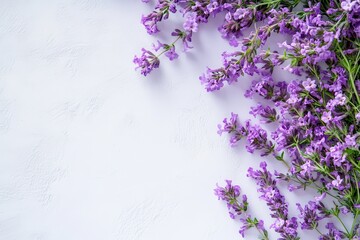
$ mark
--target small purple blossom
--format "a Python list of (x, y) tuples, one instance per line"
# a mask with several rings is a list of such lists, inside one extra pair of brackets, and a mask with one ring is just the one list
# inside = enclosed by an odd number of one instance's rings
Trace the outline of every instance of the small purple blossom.
[(321, 119), (324, 123), (328, 123), (332, 120), (332, 116), (331, 112), (325, 111), (322, 115)]
[(158, 40), (157, 39), (157, 44), (153, 44), (153, 49), (156, 53), (157, 52), (165, 46), (166, 45), (162, 43)]
[(352, 11), (353, 8), (357, 2), (358, 1), (350, 0), (345, 0), (341, 2), (341, 8), (346, 11), (348, 12)]
[(178, 56), (178, 55), (175, 51), (175, 46), (170, 46), (166, 53), (165, 54), (171, 61), (179, 57)]
[(355, 116), (356, 118), (356, 120), (359, 124), (360, 120), (360, 112), (358, 112)]
[(312, 174), (315, 169), (316, 169), (311, 162), (312, 161), (306, 161), (302, 166), (301, 164), (301, 169), (300, 173), (303, 178)]
[(302, 82), (302, 84), (306, 91), (310, 92), (311, 91), (315, 89), (316, 87), (315, 80), (313, 80), (309, 78), (307, 80)]
[(337, 189), (341, 190), (341, 186), (343, 182), (343, 179), (339, 176), (337, 176), (336, 179), (334, 179), (331, 183), (333, 186), (334, 187)]
[(198, 31), (197, 14), (193, 12), (189, 12), (185, 14), (185, 21), (183, 25), (185, 31), (192, 32), (196, 32)]

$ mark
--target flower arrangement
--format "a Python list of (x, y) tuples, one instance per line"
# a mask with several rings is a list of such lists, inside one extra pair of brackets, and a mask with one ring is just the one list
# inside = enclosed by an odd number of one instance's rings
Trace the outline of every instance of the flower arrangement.
[[(241, 193), (240, 187), (227, 180), (225, 186), (216, 186), (215, 195), (221, 200), (225, 201), (229, 210), (230, 217), (241, 221), (240, 234), (244, 237), (247, 230), (252, 228), (257, 230), (261, 239), (269, 239), (269, 230), (274, 231), (282, 240), (300, 239), (299, 231), (313, 231), (321, 240), (340, 239), (360, 239), (360, 180), (360, 8), (360, 0), (311, 0), (307, 1), (293, 0), (157, 0), (152, 13), (142, 16), (142, 23), (150, 35), (159, 32), (158, 23), (167, 19), (169, 15), (179, 12), (184, 17), (183, 29), (175, 29), (171, 35), (175, 38), (172, 43), (166, 44), (159, 41), (153, 47), (153, 51), (142, 49), (141, 57), (135, 56), (134, 63), (144, 76), (160, 66), (160, 56), (164, 54), (170, 61), (179, 57), (175, 48), (177, 42), (181, 41), (185, 52), (191, 48), (192, 37), (211, 17), (224, 16), (223, 22), (217, 30), (221, 35), (236, 50), (222, 53), (223, 65), (216, 69), (207, 68), (204, 74), (198, 78), (208, 92), (217, 91), (226, 85), (232, 85), (244, 75), (254, 76), (251, 86), (245, 93), (246, 98), (263, 98), (263, 103), (250, 108), (250, 114), (260, 119), (261, 124), (273, 124), (277, 128), (270, 133), (260, 126), (249, 121), (241, 122), (234, 112), (219, 125), (219, 135), (226, 133), (230, 135), (230, 145), (235, 146), (243, 138), (246, 142), (246, 150), (251, 153), (257, 152), (269, 162), (272, 158), (283, 163), (287, 172), (270, 172), (265, 161), (260, 163), (260, 170), (249, 169), (247, 176), (255, 180), (261, 200), (265, 201), (271, 213), (272, 222), (269, 229), (265, 229), (263, 220), (248, 215), (249, 204), (246, 195)], [(304, 205), (287, 202), (279, 185), (282, 182), (286, 183), (289, 191), (306, 191), (310, 188), (315, 189), (318, 194), (313, 200)], [(286, 35), (292, 38), (290, 42), (277, 43), (281, 51), (263, 48), (273, 33)], [(292, 73), (293, 81), (284, 81), (273, 78), (273, 73), (276, 68)], [(288, 210), (289, 205), (297, 205), (298, 216), (291, 216)], [(341, 219), (345, 215), (352, 217), (352, 223), (348, 225)], [(245, 37), (243, 31), (249, 28), (253, 30)]]

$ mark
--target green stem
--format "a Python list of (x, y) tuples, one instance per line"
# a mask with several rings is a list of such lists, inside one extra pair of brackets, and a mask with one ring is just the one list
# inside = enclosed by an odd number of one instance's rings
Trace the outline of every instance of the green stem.
[(340, 16), (340, 18), (337, 22), (337, 23), (333, 25), (333, 26), (330, 30), (332, 31), (336, 29), (336, 27), (340, 24), (344, 17), (345, 16), (344, 13)]
[(360, 201), (360, 191), (358, 185), (357, 173), (355, 171), (353, 174), (355, 181), (357, 193), (357, 201), (355, 202), (359, 203)]
[(350, 235), (351, 235), (349, 231), (342, 220), (341, 221), (341, 217), (340, 219), (337, 213), (336, 215), (334, 215), (343, 227), (346, 232), (348, 237), (350, 237)]
[[(312, 161), (316, 166), (317, 168), (323, 170), (320, 172), (326, 173), (326, 176), (327, 174), (330, 178), (334, 179), (336, 178), (329, 173), (330, 172), (325, 171), (323, 167), (317, 162), (316, 161)], [(302, 157), (306, 158), (302, 152), (298, 144), (298, 143), (297, 141), (295, 145), (297, 149), (297, 150)]]
[(268, 236), (264, 234), (262, 230), (258, 229), (258, 227), (255, 227), (262, 237), (262, 239), (267, 240), (269, 240)]
[[(168, 49), (166, 49), (159, 53), (156, 57), (158, 58), (163, 54), (170, 50), (170, 48)], [(180, 37), (176, 37), (178, 38), (168, 46), (174, 46), (176, 42), (180, 39), (181, 39), (181, 36), (178, 36)]]
[(356, 88), (355, 81), (354, 77), (351, 71), (349, 71), (349, 75), (350, 81), (352, 87), (357, 100), (360, 105), (360, 97), (358, 93)]
[(283, 159), (281, 160), (280, 161), (284, 163), (288, 169), (289, 171), (290, 169), (290, 165)]
[(349, 78), (350, 84), (352, 88), (358, 102), (360, 105), (360, 97), (357, 91), (355, 84), (355, 80), (352, 72), (351, 65), (349, 62), (349, 61), (342, 50), (342, 49), (338, 41), (336, 41), (337, 47), (344, 60), (346, 64), (346, 66), (344, 66), (348, 72), (349, 74)]
[(278, 3), (282, 1), (280, 0), (273, 0), (275, 1), (265, 2), (267, 1), (254, 5), (254, 8), (256, 8), (263, 5), (269, 5), (274, 3)]
[(354, 218), (351, 228), (351, 233), (353, 237), (355, 235), (354, 230), (356, 229), (354, 229), (356, 224), (359, 213), (359, 211), (357, 210), (355, 215)]
[(321, 233), (317, 227), (313, 229), (315, 229), (321, 236), (325, 235)]

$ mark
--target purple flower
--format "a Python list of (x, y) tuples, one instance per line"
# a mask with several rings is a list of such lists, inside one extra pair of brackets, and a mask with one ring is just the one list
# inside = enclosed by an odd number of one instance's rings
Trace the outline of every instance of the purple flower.
[(206, 6), (206, 10), (207, 9), (209, 13), (213, 13), (215, 14), (221, 11), (222, 6), (216, 1), (210, 3)]
[(356, 1), (349, 0), (345, 0), (341, 2), (341, 8), (344, 10), (348, 12), (352, 11), (352, 9), (356, 3)]
[(229, 53), (225, 52), (222, 54), (223, 60), (223, 69), (225, 70), (227, 78), (226, 77), (226, 81), (230, 84), (231, 84), (238, 81), (237, 80), (243, 72), (244, 67), (243, 62), (241, 59), (239, 62), (238, 58), (240, 57), (241, 53), (239, 52)]
[(294, 94), (290, 95), (290, 96), (286, 102), (291, 105), (294, 105), (300, 101), (300, 100), (297, 95)]
[(187, 33), (178, 29), (176, 29), (170, 34), (173, 36), (175, 36), (181, 38), (183, 43), (184, 50), (185, 52), (192, 48), (190, 45), (190, 43), (192, 40), (192, 32)]
[(335, 188), (341, 190), (342, 187), (341, 187), (343, 180), (344, 179), (340, 179), (342, 178), (338, 175), (331, 183)]
[(344, 145), (340, 143), (337, 143), (337, 144), (329, 148), (329, 150), (327, 153), (326, 159), (331, 159), (334, 165), (339, 167), (341, 166), (344, 161), (345, 163), (345, 158), (343, 154), (344, 150)]
[(277, 113), (275, 109), (268, 106), (265, 107), (261, 104), (259, 104), (255, 107), (251, 107), (251, 111), (249, 113), (253, 115), (255, 118), (258, 114), (259, 115), (263, 118), (261, 121), (263, 123), (268, 123), (276, 121), (278, 118)]
[(255, 149), (256, 150), (262, 150), (261, 156), (265, 156), (270, 154), (274, 151), (274, 146), (271, 141), (268, 141), (266, 131), (263, 129), (258, 125), (253, 125), (248, 128), (247, 143), (246, 148), (248, 152), (253, 153)]
[(325, 206), (321, 201), (317, 202), (309, 201), (308, 204), (303, 208), (298, 202), (297, 206), (300, 213), (300, 217), (302, 220), (301, 225), (301, 229), (305, 229), (309, 230), (317, 228), (320, 220), (321, 220), (330, 216), (329, 212), (325, 207)]
[(333, 111), (334, 110), (336, 106), (341, 106), (345, 105), (346, 101), (346, 97), (340, 92), (336, 92), (335, 94), (335, 98), (328, 101), (327, 105), (326, 106), (327, 109), (331, 111)]
[(315, 197), (315, 202), (319, 202), (323, 200), (326, 196), (326, 193), (323, 193), (319, 196)]
[(165, 54), (165, 56), (167, 56), (171, 61), (179, 57), (178, 56), (178, 55), (175, 51), (175, 46), (171, 46), (167, 51)]
[(302, 171), (301, 169), (300, 173), (303, 178), (304, 177), (311, 175), (314, 172), (312, 171), (316, 169), (315, 168), (311, 162), (310, 161), (307, 161), (302, 165), (301, 166)]
[(230, 45), (233, 46), (237, 47), (239, 43), (237, 39), (242, 35), (241, 31), (249, 27), (252, 23), (254, 19), (254, 11), (248, 8), (239, 8), (233, 13), (229, 12), (226, 14), (224, 22), (222, 26), (218, 29), (220, 32), (223, 38), (228, 40)]
[(237, 117), (238, 119), (238, 114), (231, 113), (231, 116), (229, 120), (226, 117), (223, 121), (223, 124), (219, 124), (218, 127), (218, 133), (220, 136), (223, 132), (227, 132), (231, 135), (230, 142), (231, 146), (235, 146), (237, 142), (241, 140), (244, 137), (248, 135), (248, 130), (249, 132), (250, 125), (249, 121), (246, 121), (244, 126), (239, 123), (238, 122)]
[(347, 147), (357, 147), (358, 145), (356, 140), (358, 136), (358, 134), (351, 136), (350, 135), (346, 135), (345, 139), (345, 143)]
[(185, 21), (183, 25), (184, 29), (189, 32), (196, 32), (198, 31), (197, 14), (194, 12), (189, 12), (185, 14)]
[(234, 220), (237, 215), (241, 215), (242, 213), (247, 211), (248, 202), (247, 201), (247, 197), (246, 195), (242, 195), (242, 199), (241, 200), (237, 199), (240, 197), (240, 187), (237, 185), (232, 185), (232, 181), (230, 180), (226, 180), (226, 186), (224, 187), (217, 186), (214, 190), (215, 195), (218, 197), (218, 200), (222, 200), (226, 202), (229, 212), (230, 217)]
[(224, 81), (225, 81), (227, 77), (225, 72), (224, 69), (217, 69), (213, 70), (209, 68), (207, 68), (207, 72), (201, 76), (199, 78), (201, 82), (201, 84), (205, 85), (205, 88), (208, 92), (218, 90), (224, 86)]
[(319, 240), (341, 240), (345, 238), (345, 234), (337, 229), (335, 225), (333, 223), (329, 222), (330, 223), (327, 223), (325, 227), (328, 229), (328, 233), (325, 235), (320, 236)]
[(218, 127), (218, 134), (220, 135), (224, 132), (231, 133), (237, 130), (238, 127), (237, 122), (238, 115), (233, 113), (231, 113), (231, 116), (229, 120), (226, 117), (223, 121), (223, 123), (224, 125), (219, 124)]
[(259, 187), (258, 190), (261, 194), (260, 198), (265, 200), (271, 211), (271, 217), (276, 219), (274, 223), (270, 226), (277, 232), (281, 234), (284, 239), (297, 239), (297, 222), (296, 218), (290, 218), (288, 215), (288, 205), (285, 201), (285, 197), (281, 194), (276, 184), (276, 181), (272, 179), (272, 175), (267, 169), (267, 165), (264, 161), (260, 163), (261, 170), (257, 170), (255, 171), (251, 168), (248, 169), (248, 176), (254, 179)]
[(150, 73), (153, 69), (158, 68), (160, 64), (158, 57), (151, 52), (143, 48), (142, 49), (142, 55), (139, 57), (135, 56), (133, 62), (137, 65), (136, 69), (140, 68), (141, 70), (141, 74), (143, 74), (145, 76)]
[(271, 77), (263, 77), (261, 81), (253, 81), (251, 86), (250, 89), (246, 91), (245, 96), (246, 97), (251, 97), (256, 93), (262, 97), (266, 99), (272, 99), (274, 95), (275, 89), (274, 83)]
[(315, 80), (313, 80), (309, 78), (307, 78), (307, 80), (302, 82), (302, 86), (304, 87), (306, 91), (310, 92), (315, 89), (316, 89), (316, 87)]
[[(157, 26), (158, 23), (164, 19), (167, 19), (169, 16), (169, 12), (171, 12), (175, 13), (176, 9), (175, 5), (166, 0), (159, 0), (157, 3), (153, 12), (147, 15), (143, 15), (141, 21), (141, 22), (145, 27), (149, 35), (150, 34), (151, 35), (156, 33), (160, 31), (159, 30)], [(149, 1), (150, 0), (146, 0), (142, 2), (144, 2), (148, 3)]]
[(281, 230), (285, 224), (285, 221), (283, 219), (279, 218), (278, 217), (275, 221), (275, 224), (274, 222), (273, 226), (276, 231), (281, 231)]
[(165, 46), (166, 45), (162, 43), (158, 40), (157, 39), (157, 44), (153, 44), (153, 48), (155, 52), (157, 52)]
[(358, 112), (355, 117), (356, 117), (356, 120), (358, 124), (360, 121), (360, 112)]
[(146, 16), (142, 16), (141, 22), (145, 27), (148, 33), (150, 34), (154, 34), (158, 32), (159, 32), (159, 30), (157, 26), (157, 24), (160, 20), (162, 18), (161, 15), (158, 14), (154, 12)]
[(326, 111), (324, 112), (323, 113), (321, 119), (324, 123), (329, 123), (332, 119), (332, 117), (331, 112)]
[(340, 206), (340, 212), (345, 215), (349, 213), (350, 211), (346, 206), (342, 206), (341, 208)]
[(301, 189), (303, 187), (300, 185), (296, 185), (298, 186), (291, 184), (288, 185), (288, 190), (291, 192)]

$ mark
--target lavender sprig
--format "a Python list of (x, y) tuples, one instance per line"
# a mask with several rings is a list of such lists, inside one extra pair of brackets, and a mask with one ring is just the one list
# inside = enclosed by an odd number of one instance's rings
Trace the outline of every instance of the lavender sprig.
[(252, 218), (248, 213), (247, 215), (248, 205), (247, 197), (244, 193), (241, 197), (241, 200), (239, 200), (241, 193), (240, 186), (236, 185), (232, 185), (232, 180), (226, 180), (226, 187), (217, 186), (214, 190), (215, 195), (217, 196), (219, 200), (226, 202), (229, 212), (229, 216), (233, 219), (239, 219), (242, 224), (241, 229), (240, 227), (239, 233), (244, 237), (247, 230), (254, 228), (259, 232), (261, 239), (268, 240), (268, 234), (267, 230), (265, 230), (263, 221), (256, 218)]

